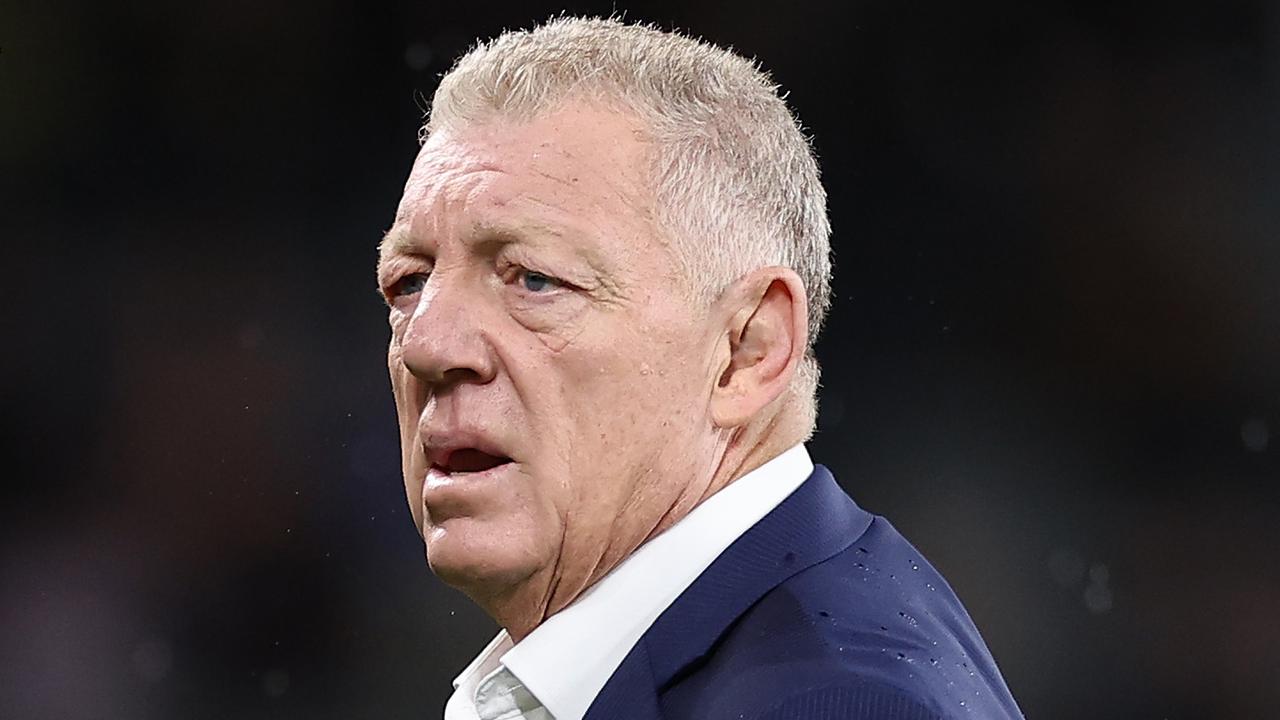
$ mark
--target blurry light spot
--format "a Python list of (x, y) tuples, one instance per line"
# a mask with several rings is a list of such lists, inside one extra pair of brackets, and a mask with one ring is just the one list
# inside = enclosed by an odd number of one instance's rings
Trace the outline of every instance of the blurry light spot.
[(280, 697), (286, 693), (289, 687), (290, 682), (288, 673), (283, 669), (273, 669), (264, 674), (262, 683), (263, 691), (268, 697), (276, 698)]
[(1101, 563), (1092, 565), (1089, 571), (1089, 576), (1091, 583), (1105, 585), (1109, 579), (1109, 571), (1106, 565)]
[(161, 640), (150, 640), (140, 643), (134, 650), (131, 657), (134, 668), (139, 677), (148, 682), (158, 682), (168, 675), (172, 667), (172, 654), (168, 644)]
[(1103, 584), (1091, 584), (1085, 589), (1084, 596), (1084, 602), (1089, 611), (1095, 614), (1104, 614), (1111, 610), (1113, 601), (1111, 591)]
[(1095, 614), (1102, 614), (1111, 610), (1113, 603), (1112, 594), (1108, 586), (1109, 578), (1109, 571), (1106, 565), (1098, 563), (1089, 568), (1089, 584), (1085, 589), (1083, 599), (1088, 610)]
[(411, 70), (418, 71), (422, 71), (426, 69), (431, 65), (434, 55), (430, 46), (424, 42), (415, 42), (408, 45), (405, 50), (404, 57), (405, 63)]
[(1250, 418), (1241, 425), (1241, 438), (1246, 448), (1254, 452), (1261, 452), (1267, 449), (1269, 442), (1269, 427), (1265, 420), (1258, 418)]

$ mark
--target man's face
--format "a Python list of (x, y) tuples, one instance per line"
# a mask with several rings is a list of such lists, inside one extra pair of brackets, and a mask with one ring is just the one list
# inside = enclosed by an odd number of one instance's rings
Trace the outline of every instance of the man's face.
[(706, 411), (714, 380), (714, 327), (690, 302), (669, 251), (653, 231), (644, 146), (635, 123), (618, 114), (572, 105), (523, 125), (500, 121), (432, 134), (416, 160), (379, 263), (379, 283), (390, 306), (389, 366), (400, 424), (406, 494), (433, 570), (448, 582), (476, 594), (497, 593), (530, 580), (545, 582), (548, 605), (557, 586), (576, 594), (643, 541), (701, 480), (711, 477), (716, 436)]

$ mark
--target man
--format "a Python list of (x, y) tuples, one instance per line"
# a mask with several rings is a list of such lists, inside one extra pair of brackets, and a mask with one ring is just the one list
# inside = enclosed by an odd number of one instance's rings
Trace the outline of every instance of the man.
[(803, 447), (814, 426), (818, 369), (811, 348), (828, 305), (830, 266), (825, 196), (810, 148), (776, 89), (750, 61), (686, 37), (612, 21), (563, 18), (528, 32), (509, 33), (468, 53), (441, 82), (394, 223), (382, 243), (378, 274), (392, 329), (388, 359), (400, 425), (406, 493), (433, 572), (480, 604), (504, 629), (458, 678), (444, 716), (449, 720), (671, 718), (1008, 718), (1021, 716), (977, 631), (944, 580), (886, 521), (859, 509)]

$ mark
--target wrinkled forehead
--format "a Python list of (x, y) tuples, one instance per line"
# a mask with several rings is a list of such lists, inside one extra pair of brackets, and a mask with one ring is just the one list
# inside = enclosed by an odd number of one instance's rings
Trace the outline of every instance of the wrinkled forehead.
[(408, 180), (397, 214), (397, 222), (411, 220), (415, 214), (442, 200), (440, 193), (462, 193), (464, 200), (484, 195), (490, 204), (502, 209), (509, 203), (540, 205), (562, 212), (624, 214), (646, 219), (651, 216), (652, 192), (648, 181), (649, 146), (637, 123), (618, 113), (572, 106), (528, 121), (518, 122), (495, 119), (479, 123), (435, 129), (422, 146)]

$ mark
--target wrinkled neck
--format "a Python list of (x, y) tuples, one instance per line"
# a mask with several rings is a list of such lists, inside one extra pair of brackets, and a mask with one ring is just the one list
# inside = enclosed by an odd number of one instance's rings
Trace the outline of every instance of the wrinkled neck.
[[(693, 509), (740, 477), (757, 468), (804, 439), (806, 431), (790, 412), (777, 412), (752, 424), (726, 430), (719, 436), (709, 460), (668, 498), (637, 497), (633, 507), (621, 513), (613, 535), (591, 549), (592, 554), (585, 559), (566, 553), (564, 543), (555, 562), (536, 572), (517, 586), (487, 595), (468, 594), (519, 643), (548, 618), (567, 607), (644, 544), (685, 518)], [(639, 526), (619, 527), (638, 518), (646, 518)], [(644, 512), (656, 503), (662, 512)]]

